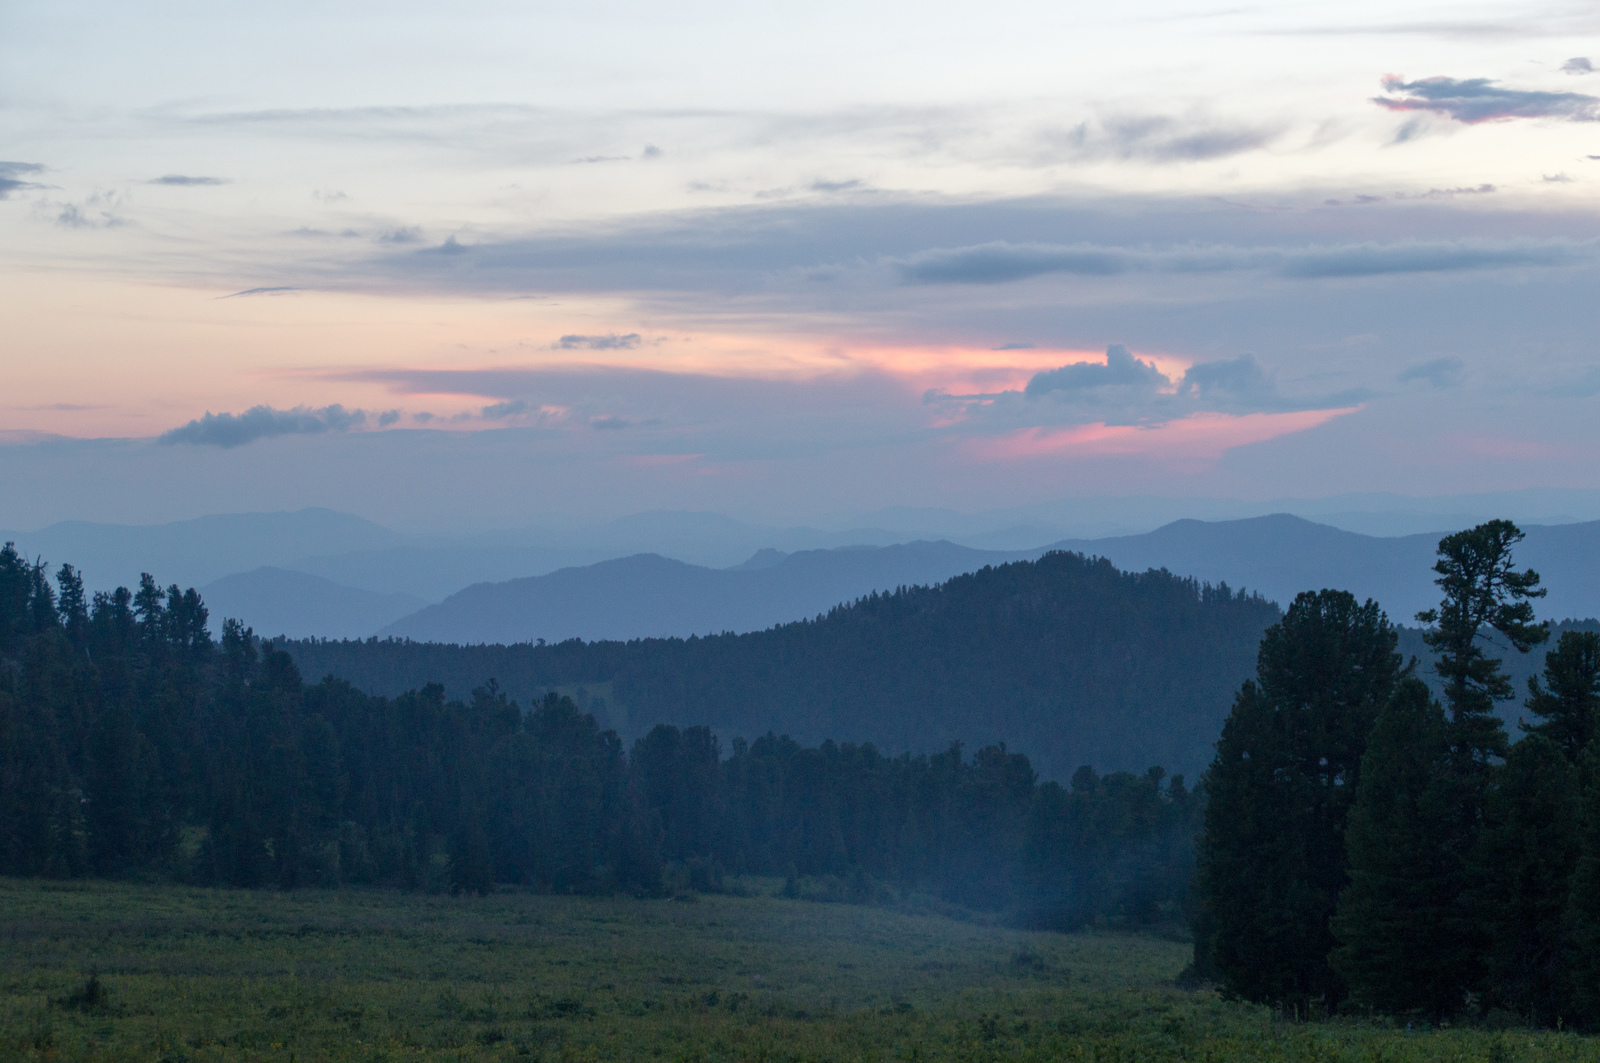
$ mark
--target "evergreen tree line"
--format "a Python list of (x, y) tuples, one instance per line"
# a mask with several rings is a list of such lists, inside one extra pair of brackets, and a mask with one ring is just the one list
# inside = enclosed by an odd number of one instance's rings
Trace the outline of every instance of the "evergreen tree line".
[(817, 617), (745, 634), (544, 645), (460, 646), (393, 640), (297, 641), (284, 644), (307, 676), (338, 675), (370, 693), (394, 696), (434, 680), (461, 698), (492, 675), (526, 705), (551, 688), (601, 690), (607, 704), (595, 713), (632, 739), (656, 723), (704, 724), (723, 735), (787, 732), (808, 746), (845, 735), (889, 749), (938, 752), (951, 737), (1024, 749), (1043, 776), (1065, 781), (1080, 764), (1121, 768), (1158, 764), (1191, 777), (1205, 767), (1231, 694), (1251, 670), (1262, 631), (1282, 616), (1276, 605), (1257, 596), (1159, 571), (1123, 573), (1105, 559), (1055, 551), (1038, 559), (984, 568), (937, 585), (872, 594)]
[(1198, 849), (1194, 914), (1196, 974), (1218, 978), (1230, 994), (1306, 1014), (1354, 1008), (1441, 1022), (1465, 1020), (1600, 1028), (1600, 633), (1568, 629), (1545, 656), (1543, 679), (1529, 679), (1524, 703), (1531, 718), (1514, 744), (1493, 708), (1517, 695), (1502, 666), (1504, 652), (1526, 653), (1548, 638), (1548, 627), (1534, 620), (1533, 601), (1545, 593), (1536, 572), (1516, 569), (1511, 553), (1523, 534), (1509, 521), (1493, 521), (1440, 540), (1435, 572), (1442, 603), (1421, 615), (1444, 704), (1395, 650), (1396, 631), (1376, 603), (1330, 590), (1301, 594), (1261, 642), (1256, 676), (1239, 690), (1205, 780), (1208, 803)]
[(659, 893), (672, 888), (716, 889), (725, 874), (786, 875), (796, 892), (858, 900), (921, 892), (964, 906), (1009, 911), (1030, 924), (1068, 929), (1096, 921), (1133, 925), (1173, 919), (1184, 909), (1201, 804), (1177, 776), (1079, 771), (1068, 786), (1040, 782), (1026, 757), (999, 746), (890, 758), (868, 744), (801, 744), (773, 734), (723, 750), (709, 728), (657, 726), (625, 752), (621, 739), (567, 699), (550, 693), (526, 713), (492, 681), (454, 701), (436, 683), (390, 698), (365, 694), (341, 679), (306, 685), (290, 656), (229, 619), (214, 643), (200, 596), (144, 578), (139, 588), (86, 597), (78, 574), (64, 564), (54, 578), (7, 546), (0, 554), (0, 875), (150, 877), (241, 887), (363, 884), (482, 893), (501, 884), (542, 891)]

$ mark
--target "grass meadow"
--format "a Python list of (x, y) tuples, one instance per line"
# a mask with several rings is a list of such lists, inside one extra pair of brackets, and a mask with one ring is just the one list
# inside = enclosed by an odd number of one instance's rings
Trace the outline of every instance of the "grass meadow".
[(555, 897), (508, 893), (472, 899), (361, 891), (224, 891), (157, 885), (0, 881), (0, 1059), (157, 1061), (320, 1060), (770, 1061), (1231, 1060), (1355, 1061), (1600, 1059), (1600, 1041), (1556, 1032), (1418, 1030), (1362, 1021), (1294, 1023), (1255, 1007), (1175, 986), (1189, 947), (1146, 935), (1030, 933), (942, 914), (784, 899), (780, 883), (744, 883), (748, 894), (659, 899)]

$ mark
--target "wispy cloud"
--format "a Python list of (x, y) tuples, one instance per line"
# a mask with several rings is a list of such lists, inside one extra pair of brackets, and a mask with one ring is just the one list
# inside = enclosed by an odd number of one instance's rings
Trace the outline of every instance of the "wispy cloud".
[(13, 192), (40, 187), (35, 183), (22, 179), (21, 175), (41, 173), (44, 168), (38, 164), (0, 161), (0, 199), (6, 199)]
[(1464, 362), (1458, 357), (1443, 357), (1409, 366), (1397, 374), (1396, 380), (1401, 383), (1424, 381), (1436, 388), (1445, 388), (1452, 387), (1460, 383), (1464, 369)]
[(643, 342), (639, 333), (619, 334), (614, 333), (601, 335), (567, 334), (551, 345), (551, 349), (560, 350), (625, 350), (637, 348)]
[(1391, 75), (1381, 80), (1387, 95), (1374, 97), (1373, 102), (1391, 111), (1435, 113), (1468, 124), (1523, 118), (1546, 118), (1585, 122), (1600, 120), (1600, 98), (1575, 92), (1554, 92), (1506, 88), (1489, 78), (1456, 79), (1442, 76), (1406, 81), (1403, 77)]
[(169, 445), (182, 444), (231, 448), (245, 445), (261, 439), (289, 435), (311, 435), (346, 431), (366, 423), (366, 414), (362, 409), (349, 410), (335, 404), (319, 409), (297, 407), (287, 410), (279, 410), (267, 405), (258, 405), (236, 415), (231, 413), (214, 414), (208, 411), (205, 415), (158, 437), (160, 443)]
[(168, 174), (148, 181), (146, 184), (172, 186), (218, 186), (231, 183), (229, 179), (211, 176), (195, 176), (176, 174)]
[(1530, 266), (1556, 266), (1593, 261), (1598, 249), (1594, 241), (1477, 241), (1373, 243), (1295, 249), (1218, 247), (1161, 250), (1083, 245), (1014, 244), (1001, 242), (958, 248), (931, 249), (887, 262), (906, 284), (997, 284), (1057, 273), (1104, 277), (1139, 272), (1174, 273), (1207, 273), (1263, 271), (1290, 278), (1324, 278), (1463, 271)]
[(302, 289), (292, 286), (273, 286), (271, 287), (256, 287), (232, 293), (220, 298), (231, 298), (278, 295), (297, 292)]
[(1048, 131), (1040, 136), (1041, 151), (1046, 157), (1086, 160), (1109, 159), (1163, 163), (1203, 161), (1231, 156), (1266, 147), (1285, 133), (1283, 124), (1247, 124), (1226, 122), (1202, 116), (1182, 118), (1160, 115), (1123, 115), (1082, 122), (1064, 130)]

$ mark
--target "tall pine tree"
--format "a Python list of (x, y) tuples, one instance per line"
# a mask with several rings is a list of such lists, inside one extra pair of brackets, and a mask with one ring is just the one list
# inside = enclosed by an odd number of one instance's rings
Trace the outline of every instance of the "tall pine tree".
[(1516, 571), (1511, 549), (1526, 536), (1511, 521), (1495, 520), (1443, 538), (1438, 545), (1435, 581), (1445, 595), (1439, 607), (1416, 614), (1418, 620), (1432, 626), (1422, 637), (1439, 656), (1435, 668), (1443, 683), (1450, 711), (1452, 753), (1459, 773), (1480, 775), (1489, 764), (1506, 753), (1507, 743), (1502, 724), (1494, 714), (1494, 702), (1511, 698), (1515, 693), (1497, 658), (1490, 658), (1483, 648), (1483, 636), (1495, 631), (1522, 654), (1548, 637), (1547, 624), (1535, 623), (1531, 600), (1546, 595), (1534, 570)]
[(1524, 724), (1524, 730), (1544, 735), (1554, 741), (1572, 762), (1576, 763), (1583, 750), (1594, 740), (1600, 727), (1600, 632), (1568, 631), (1561, 635), (1555, 648), (1546, 655), (1543, 686), (1530, 676), (1527, 708), (1544, 722), (1533, 725)]
[(1305, 1009), (1313, 1000), (1332, 1010), (1344, 995), (1344, 985), (1326, 960), (1334, 944), (1330, 922), (1346, 880), (1345, 824), (1357, 787), (1369, 730), (1402, 671), (1394, 631), (1375, 602), (1358, 603), (1349, 592), (1324, 590), (1299, 594), (1280, 623), (1267, 630), (1259, 649), (1257, 681), (1245, 684), (1226, 723), (1206, 783), (1208, 802), (1197, 875), (1203, 915), (1197, 928), (1196, 970), (1210, 966), (1221, 974), (1228, 992), (1253, 1000)]
[(1566, 916), (1565, 964), (1568, 980), (1568, 1000), (1573, 1024), (1592, 1030), (1600, 1027), (1600, 743), (1591, 743), (1578, 757), (1579, 813), (1577, 858), (1568, 893)]
[(1466, 914), (1484, 935), (1484, 1003), (1514, 1011), (1532, 1023), (1552, 1023), (1567, 1010), (1564, 913), (1579, 846), (1579, 794), (1577, 773), (1553, 740), (1533, 733), (1513, 745), (1486, 802), (1484, 823), (1477, 839), (1465, 902)]
[(1346, 835), (1350, 882), (1340, 897), (1332, 929), (1340, 944), (1330, 959), (1335, 970), (1345, 978), (1356, 1001), (1390, 1014), (1416, 1013), (1435, 1020), (1459, 1010), (1472, 979), (1474, 952), (1457, 906), (1463, 871), (1461, 859), (1445, 842), (1456, 812), (1452, 805), (1450, 732), (1443, 712), (1421, 679), (1403, 678), (1381, 714), (1369, 740)]

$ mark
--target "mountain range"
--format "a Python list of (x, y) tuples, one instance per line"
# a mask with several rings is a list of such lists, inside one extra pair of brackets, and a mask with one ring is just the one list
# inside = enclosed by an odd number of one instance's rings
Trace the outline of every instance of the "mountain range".
[[(930, 585), (985, 566), (1036, 558), (1053, 549), (1104, 557), (1124, 571), (1166, 569), (1179, 575), (1256, 592), (1286, 606), (1299, 591), (1334, 587), (1377, 600), (1399, 624), (1438, 602), (1432, 569), (1439, 534), (1373, 538), (1282, 514), (1228, 522), (1178, 521), (1142, 535), (1058, 542), (1028, 551), (982, 551), (946, 542), (918, 542), (886, 547), (762, 553), (734, 569), (711, 569), (653, 555), (640, 555), (523, 579), (474, 585), (381, 629), (379, 636), (462, 644), (638, 638), (753, 631), (822, 613), (835, 604), (904, 585)], [(1530, 527), (1516, 557), (1543, 573), (1549, 594), (1538, 606), (1540, 616), (1581, 618), (1600, 614), (1600, 521), (1582, 524)]]
[[(463, 643), (641, 637), (752, 630), (818, 614), (836, 604), (902, 585), (931, 584), (990, 565), (1038, 557), (1051, 548), (1105, 557), (1124, 570), (1160, 569), (1251, 590), (1286, 605), (1299, 590), (1338, 586), (1379, 601), (1399, 623), (1436, 602), (1431, 567), (1439, 532), (1376, 537), (1284, 514), (1221, 521), (1179, 520), (1139, 534), (1046, 540), (1023, 548), (983, 549), (973, 542), (1018, 542), (1026, 534), (1047, 535), (1047, 525), (1022, 523), (980, 535), (979, 524), (923, 514), (885, 513), (887, 526), (942, 523), (972, 535), (968, 541), (897, 541), (885, 527), (835, 531), (757, 526), (714, 514), (648, 513), (579, 530), (531, 530), (434, 539), (406, 536), (349, 514), (313, 509), (294, 513), (225, 515), (150, 527), (65, 522), (15, 539), (25, 555), (78, 565), (92, 590), (134, 584), (147, 568), (162, 584), (198, 585), (211, 607), (214, 628), (224, 616), (238, 616), (261, 634), (330, 637), (393, 636)], [(1550, 595), (1539, 603), (1539, 615), (1558, 618), (1600, 616), (1600, 522), (1526, 526), (1517, 558), (1542, 572)]]

